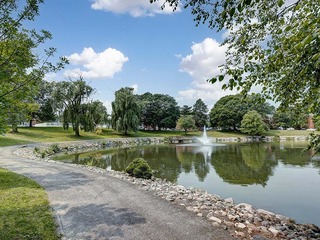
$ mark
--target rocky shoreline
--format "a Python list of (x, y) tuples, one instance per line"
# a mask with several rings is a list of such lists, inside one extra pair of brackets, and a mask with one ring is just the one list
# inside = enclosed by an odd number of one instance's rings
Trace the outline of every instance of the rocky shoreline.
[[(55, 154), (54, 149), (58, 149), (62, 152), (69, 152), (76, 151), (80, 149), (91, 149), (111, 148), (121, 146), (129, 146), (143, 144), (158, 144), (164, 141), (163, 138), (140, 138), (138, 139), (122, 139), (103, 141), (91, 141), (40, 145), (35, 147), (26, 146), (17, 150), (15, 154), (32, 159), (53, 162), (57, 164), (67, 164), (72, 166), (89, 170), (102, 174), (106, 174), (129, 182), (135, 185), (144, 191), (149, 191), (179, 207), (182, 207), (194, 213), (196, 217), (204, 218), (214, 226), (219, 226), (230, 232), (231, 235), (239, 239), (251, 239), (255, 240), (278, 239), (290, 239), (295, 240), (320, 239), (320, 228), (312, 224), (296, 224), (293, 219), (261, 209), (255, 209), (252, 205), (245, 203), (235, 204), (232, 198), (224, 199), (216, 195), (207, 193), (205, 190), (200, 189), (188, 188), (157, 178), (153, 178), (149, 180), (134, 178), (125, 173), (107, 170), (89, 166), (69, 164), (55, 161), (50, 159), (50, 154)], [(40, 152), (46, 152), (49, 154), (42, 159)], [(35, 148), (39, 148), (39, 152), (35, 152)]]

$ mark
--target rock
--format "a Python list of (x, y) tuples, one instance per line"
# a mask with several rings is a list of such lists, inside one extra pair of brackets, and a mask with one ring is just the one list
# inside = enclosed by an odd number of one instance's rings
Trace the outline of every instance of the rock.
[(275, 227), (269, 227), (268, 229), (274, 236), (278, 236), (280, 232), (280, 231), (275, 229)]
[(275, 216), (275, 214), (266, 210), (262, 209), (258, 209), (257, 212), (259, 214), (261, 214), (269, 216)]
[(262, 219), (258, 217), (254, 217), (254, 223), (256, 224), (260, 224), (262, 221)]
[(233, 222), (225, 221), (224, 222), (224, 223), (226, 226), (233, 227), (234, 225), (234, 223)]
[(234, 207), (241, 209), (245, 209), (247, 211), (251, 211), (253, 209), (252, 205), (245, 203), (241, 203), (237, 205)]
[(242, 223), (236, 223), (234, 226), (237, 228), (241, 229), (245, 229), (246, 227), (246, 225)]
[(252, 240), (266, 240), (268, 239), (264, 237), (259, 235), (254, 235), (253, 237), (252, 235)]
[(221, 225), (217, 222), (213, 222), (212, 225), (215, 227), (217, 227)]
[(249, 233), (259, 232), (260, 231), (259, 227), (256, 226), (252, 224), (247, 224), (248, 232)]
[(213, 217), (213, 213), (211, 212), (209, 212), (206, 217), (209, 219), (212, 217)]
[(222, 223), (222, 220), (216, 217), (213, 216), (208, 219), (214, 222), (216, 222), (220, 224)]
[(233, 198), (229, 197), (231, 198), (227, 198), (223, 200), (227, 203), (231, 203), (230, 204), (234, 205), (234, 201)]
[(231, 214), (227, 215), (228, 219), (232, 221), (234, 221), (238, 218), (240, 217), (237, 215), (229, 215)]
[(245, 237), (245, 233), (243, 232), (241, 232), (235, 231), (236, 236), (244, 238), (242, 237)]

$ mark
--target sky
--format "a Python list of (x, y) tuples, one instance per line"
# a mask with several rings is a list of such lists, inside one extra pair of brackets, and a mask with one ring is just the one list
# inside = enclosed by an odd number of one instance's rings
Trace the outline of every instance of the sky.
[(196, 26), (189, 9), (178, 8), (174, 13), (170, 7), (160, 10), (161, 0), (151, 5), (148, 0), (47, 0), (40, 7), (40, 15), (28, 27), (49, 30), (53, 36), (52, 40), (47, 41), (43, 47), (53, 47), (57, 48), (56, 56), (66, 56), (70, 63), (64, 70), (55, 74), (48, 74), (45, 78), (49, 81), (66, 81), (69, 77), (77, 79), (80, 73), (88, 84), (96, 89), (93, 99), (102, 101), (106, 105), (108, 112), (111, 112), (111, 103), (114, 99), (114, 92), (123, 87), (133, 87), (136, 94), (142, 94), (146, 92), (168, 94), (176, 99), (179, 106), (187, 105), (192, 106), (200, 97), (210, 109), (221, 97), (235, 92), (220, 90), (223, 83), (211, 84), (205, 81), (219, 73), (219, 65), (223, 64), (226, 47), (219, 44), (223, 41), (224, 32), (217, 32), (204, 25)]

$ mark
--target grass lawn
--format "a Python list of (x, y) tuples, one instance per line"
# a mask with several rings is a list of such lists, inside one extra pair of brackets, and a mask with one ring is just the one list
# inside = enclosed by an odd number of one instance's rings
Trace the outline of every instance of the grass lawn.
[[(100, 135), (90, 132), (80, 132), (81, 136), (76, 138), (72, 129), (66, 130), (60, 127), (35, 127), (31, 128), (25, 127), (23, 128), (19, 128), (19, 133), (8, 133), (4, 136), (0, 136), (0, 146), (8, 146), (12, 145), (25, 144), (33, 142), (62, 142), (67, 141), (88, 140), (92, 140), (110, 138), (144, 137), (160, 137), (183, 136), (201, 136), (203, 132), (199, 131), (195, 131), (184, 133), (184, 131), (143, 131), (133, 132), (126, 136), (119, 134), (111, 129), (103, 129)], [(311, 133), (310, 131), (302, 130), (271, 130), (264, 135), (269, 136), (305, 136)], [(243, 137), (247, 135), (237, 132), (233, 132), (219, 131), (213, 130), (215, 131), (208, 131), (207, 134), (210, 137)]]
[(42, 187), (32, 180), (28, 178), (0, 168), (0, 201), (1, 205), (0, 210), (0, 239), (44, 239), (53, 240), (60, 239), (56, 231), (56, 226), (51, 209), (49, 205), (47, 194), (42, 188)]

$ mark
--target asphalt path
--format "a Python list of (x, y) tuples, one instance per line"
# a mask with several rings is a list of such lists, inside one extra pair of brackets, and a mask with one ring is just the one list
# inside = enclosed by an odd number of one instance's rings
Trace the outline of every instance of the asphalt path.
[(105, 174), (97, 173), (84, 169), (56, 163), (28, 159), (16, 156), (12, 152), (19, 147), (10, 147), (0, 148), (0, 167), (5, 168), (33, 179), (43, 186), (47, 193), (59, 226), (59, 232), (63, 235), (63, 239), (72, 239), (76, 240), (87, 239), (101, 239), (166, 240), (213, 239), (222, 240), (233, 239), (228, 232), (218, 227), (214, 227), (207, 221), (184, 209), (146, 191), (139, 190), (137, 186), (130, 183)]

